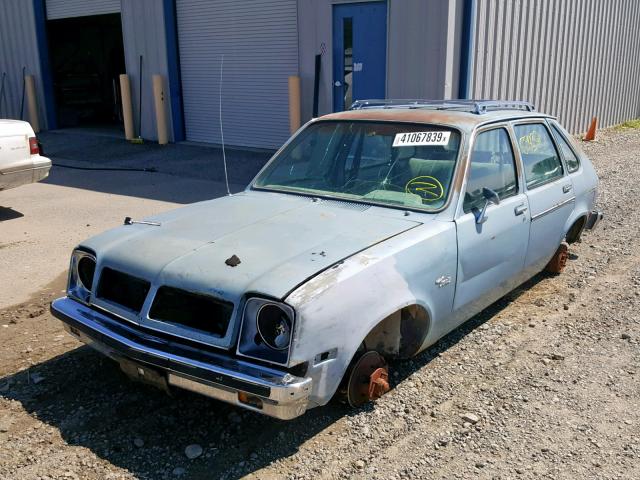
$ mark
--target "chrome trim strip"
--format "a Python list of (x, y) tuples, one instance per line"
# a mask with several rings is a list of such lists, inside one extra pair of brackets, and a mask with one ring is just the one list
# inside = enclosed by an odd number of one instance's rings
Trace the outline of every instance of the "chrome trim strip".
[(531, 217), (532, 221), (544, 216), (571, 202), (575, 202), (575, 197), (571, 197), (571, 198), (565, 200)]

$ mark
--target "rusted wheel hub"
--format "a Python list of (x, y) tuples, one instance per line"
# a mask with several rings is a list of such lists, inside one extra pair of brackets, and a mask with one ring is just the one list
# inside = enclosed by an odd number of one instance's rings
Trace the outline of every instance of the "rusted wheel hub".
[(348, 402), (352, 407), (356, 407), (380, 397), (390, 389), (388, 378), (388, 368), (385, 360), (378, 352), (370, 351), (362, 355), (356, 362), (351, 371), (347, 386), (347, 398)]
[(547, 272), (558, 274), (562, 272), (565, 267), (567, 263), (568, 257), (568, 244), (563, 242), (558, 248), (556, 252), (545, 268)]

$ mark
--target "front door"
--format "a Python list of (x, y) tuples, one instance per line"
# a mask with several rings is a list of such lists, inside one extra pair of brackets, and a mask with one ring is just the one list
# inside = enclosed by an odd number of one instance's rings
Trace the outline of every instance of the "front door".
[(349, 108), (354, 100), (369, 99), (385, 99), (387, 8), (386, 1), (333, 5), (333, 101), (334, 111), (342, 111)]
[[(467, 319), (495, 301), (513, 288), (521, 281), (529, 234), (529, 221), (527, 197), (521, 184), (521, 178), (518, 174), (510, 135), (505, 127), (492, 128), (477, 134), (471, 154), (462, 214), (456, 219), (458, 244), (458, 268), (454, 307), (458, 321)], [(490, 204), (486, 211), (486, 219), (479, 224), (477, 220), (486, 200), (482, 192), (485, 187), (498, 194), (500, 201), (498, 205)]]

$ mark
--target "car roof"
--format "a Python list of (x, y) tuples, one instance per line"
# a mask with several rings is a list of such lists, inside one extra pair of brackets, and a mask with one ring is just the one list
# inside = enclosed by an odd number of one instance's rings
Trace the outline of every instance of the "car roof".
[(392, 103), (397, 101), (389, 100), (387, 105), (377, 105), (367, 106), (363, 108), (356, 105), (350, 110), (321, 116), (318, 120), (354, 120), (438, 124), (456, 127), (464, 131), (470, 132), (478, 126), (502, 121), (539, 118), (555, 118), (549, 115), (533, 110), (533, 106), (518, 101), (513, 104), (528, 105), (533, 111), (517, 108), (500, 108), (499, 105), (492, 109), (478, 112), (478, 105), (483, 105), (478, 101), (455, 101), (451, 103), (445, 103), (441, 101), (431, 101), (427, 104), (402, 104)]

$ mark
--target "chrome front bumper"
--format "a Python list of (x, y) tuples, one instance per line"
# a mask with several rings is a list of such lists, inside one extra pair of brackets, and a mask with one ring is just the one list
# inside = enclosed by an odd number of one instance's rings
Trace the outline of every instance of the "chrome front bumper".
[(279, 370), (257, 365), (144, 332), (125, 322), (117, 320), (67, 297), (63, 297), (52, 302), (51, 313), (62, 321), (67, 331), (80, 340), (120, 363), (124, 371), (131, 376), (137, 376), (139, 380), (159, 386), (174, 386), (186, 389), (254, 411), (281, 419), (292, 419), (306, 412), (312, 382), (310, 378), (297, 377)]

